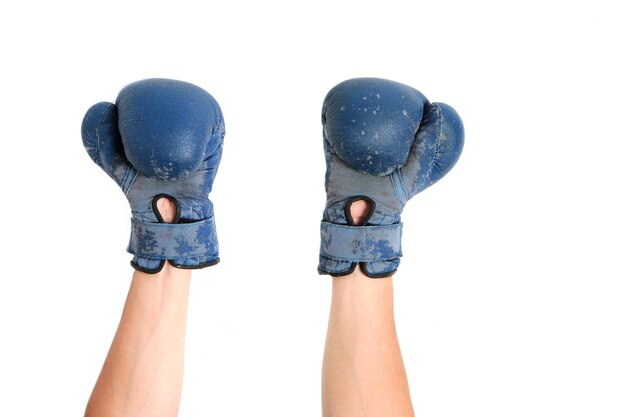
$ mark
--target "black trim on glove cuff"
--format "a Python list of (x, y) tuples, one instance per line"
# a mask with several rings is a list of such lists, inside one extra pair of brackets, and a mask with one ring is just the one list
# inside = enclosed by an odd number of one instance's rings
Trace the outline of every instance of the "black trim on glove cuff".
[(165, 264), (165, 260), (161, 260), (157, 269), (150, 269), (144, 268), (134, 263), (131, 259), (130, 264), (135, 270), (149, 274), (155, 274), (161, 271), (163, 268)]

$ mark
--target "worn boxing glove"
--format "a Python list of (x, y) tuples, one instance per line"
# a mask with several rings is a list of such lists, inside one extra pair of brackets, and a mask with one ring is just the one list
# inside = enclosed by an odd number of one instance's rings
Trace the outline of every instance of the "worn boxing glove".
[[(218, 246), (212, 203), (208, 198), (220, 161), (225, 130), (221, 110), (214, 98), (201, 88), (186, 82), (164, 79), (149, 79), (130, 84), (119, 93), (115, 104), (102, 102), (90, 107), (82, 121), (82, 139), (89, 156), (119, 185), (129, 201), (132, 212), (130, 241), (127, 250), (134, 255), (131, 264), (137, 270), (152, 273), (160, 271), (166, 260), (178, 268), (201, 268), (219, 263)], [(175, 203), (176, 215), (173, 223), (164, 223), (156, 207), (156, 200), (165, 196)]]
[[(400, 215), (407, 201), (443, 177), (456, 163), (462, 151), (464, 140), (464, 129), (458, 114), (447, 104), (431, 103), (418, 91), (410, 87), (393, 81), (371, 78), (350, 79), (334, 87), (325, 98), (322, 113), (324, 144), (327, 168), (325, 185), (328, 196), (321, 226), (321, 241), (319, 273), (339, 276), (351, 274), (359, 263), (365, 275), (373, 278), (391, 276), (400, 264), (402, 226)], [(362, 226), (355, 225), (350, 214), (350, 205), (360, 199), (369, 201), (370, 211)]]

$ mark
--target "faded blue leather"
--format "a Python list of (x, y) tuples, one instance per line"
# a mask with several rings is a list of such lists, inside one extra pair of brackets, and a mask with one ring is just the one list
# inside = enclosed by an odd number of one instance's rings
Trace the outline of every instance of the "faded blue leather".
[(349, 261), (370, 262), (385, 260), (392, 260), (402, 256), (401, 247), (401, 233), (402, 223), (387, 225), (362, 227), (358, 226), (340, 225), (324, 222), (321, 225), (321, 245), (320, 254), (324, 257), (331, 257), (337, 260)]
[(214, 218), (210, 218), (196, 222), (177, 224), (175, 228), (171, 224), (163, 223), (148, 223), (131, 218), (131, 225), (132, 231), (128, 249), (130, 253), (141, 253), (142, 257), (167, 260), (177, 256), (192, 257), (206, 257), (208, 251), (212, 257), (218, 257)]
[[(334, 87), (325, 98), (322, 111), (324, 146), (327, 168), (325, 182), (327, 200), (321, 225), (321, 236), (319, 273), (340, 276), (349, 274), (360, 264), (365, 274), (373, 278), (390, 276), (397, 270), (402, 255), (401, 242), (402, 231), (401, 214), (407, 201), (439, 180), (453, 167), (459, 158), (464, 144), (464, 129), (461, 119), (451, 106), (441, 103), (431, 103), (418, 91), (408, 86), (392, 81), (373, 78), (359, 78), (345, 81)], [(349, 205), (357, 199), (367, 199), (373, 206), (364, 226), (355, 226), (349, 214)]]
[[(220, 162), (225, 131), (223, 118), (219, 105), (211, 95), (195, 85), (180, 81), (161, 79), (149, 79), (136, 82), (124, 88), (119, 94), (115, 104), (104, 102), (94, 105), (87, 111), (82, 124), (83, 143), (90, 157), (119, 185), (129, 201), (132, 213), (130, 241), (127, 250), (134, 255), (131, 265), (141, 271), (152, 273), (160, 271), (166, 259), (178, 268), (201, 268), (219, 263), (219, 251), (212, 204), (208, 197)], [(175, 202), (177, 211), (174, 223), (164, 224), (154, 204), (163, 195)]]

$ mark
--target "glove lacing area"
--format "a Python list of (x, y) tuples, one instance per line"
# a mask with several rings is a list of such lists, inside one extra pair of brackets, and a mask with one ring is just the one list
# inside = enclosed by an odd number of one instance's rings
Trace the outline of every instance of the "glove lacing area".
[[(158, 223), (131, 218), (131, 236), (127, 251), (135, 256), (131, 262), (132, 267), (145, 273), (157, 273), (164, 267), (166, 259), (176, 268), (197, 269), (214, 265), (219, 263), (217, 238), (214, 219), (213, 215), (201, 220), (180, 219), (181, 207), (180, 202), (175, 198), (166, 194), (160, 194), (153, 197), (151, 206)], [(175, 217), (171, 223), (165, 223), (157, 207), (157, 201), (162, 198), (167, 198), (173, 203), (176, 209)]]
[[(377, 278), (390, 276), (395, 272), (399, 263), (399, 259), (402, 255), (401, 246), (402, 223), (383, 225), (372, 225), (368, 223), (376, 209), (376, 202), (369, 197), (360, 195), (351, 198), (345, 201), (344, 212), (347, 224), (339, 224), (322, 221), (321, 226), (320, 266), (318, 270), (319, 274), (328, 274), (337, 277), (351, 274), (359, 264), (363, 272), (370, 278)], [(353, 203), (360, 200), (365, 200), (369, 205), (369, 211), (360, 225), (356, 225), (350, 210)]]

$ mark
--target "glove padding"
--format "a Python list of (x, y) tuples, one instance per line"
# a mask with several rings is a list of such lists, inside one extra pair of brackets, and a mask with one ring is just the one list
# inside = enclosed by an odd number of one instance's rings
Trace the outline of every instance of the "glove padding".
[[(419, 91), (394, 81), (372, 78), (350, 79), (334, 87), (325, 98), (322, 113), (323, 132), (327, 171), (325, 184), (327, 200), (321, 225), (321, 240), (319, 273), (340, 276), (352, 273), (359, 263), (366, 275), (373, 278), (391, 276), (397, 269), (402, 255), (401, 244), (402, 226), (400, 216), (407, 201), (440, 179), (455, 165), (462, 151), (464, 140), (464, 131), (460, 116), (449, 106), (442, 103), (430, 103)], [(362, 226), (355, 225), (350, 213), (350, 207), (353, 202), (361, 199), (369, 201), (371, 209)]]
[[(119, 185), (129, 201), (132, 212), (130, 241), (127, 250), (134, 255), (131, 264), (137, 270), (152, 273), (160, 271), (166, 260), (178, 268), (201, 268), (219, 263), (219, 254), (212, 202), (208, 199), (221, 157), (225, 127), (220, 107), (213, 97), (201, 88), (185, 82), (165, 79), (149, 79), (130, 84), (120, 92), (115, 104), (104, 102), (94, 105), (87, 111), (82, 124), (83, 143), (91, 159), (99, 166)], [(165, 196), (176, 204), (176, 215), (173, 223), (164, 223), (156, 207), (156, 200)]]

